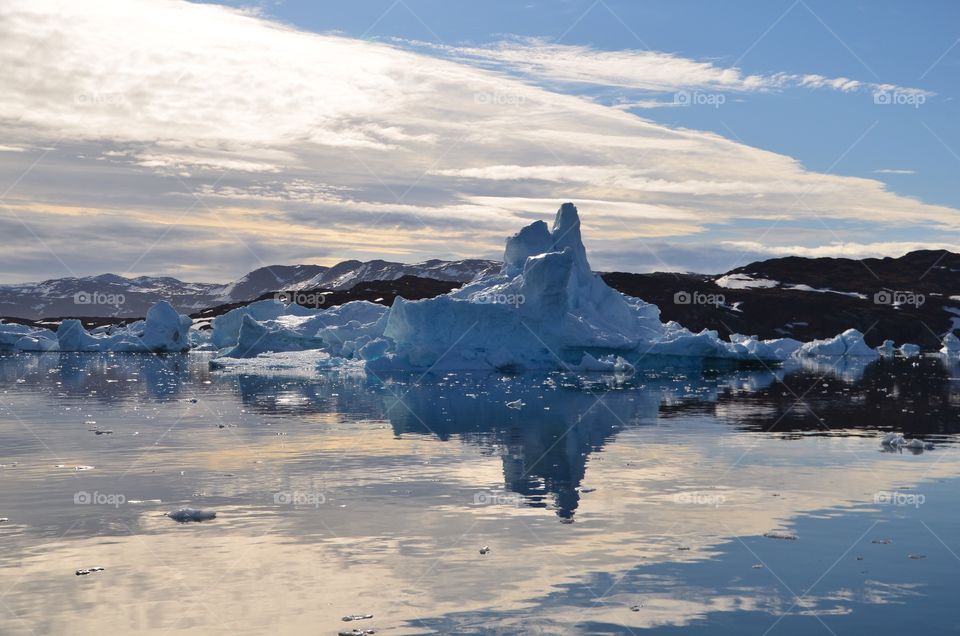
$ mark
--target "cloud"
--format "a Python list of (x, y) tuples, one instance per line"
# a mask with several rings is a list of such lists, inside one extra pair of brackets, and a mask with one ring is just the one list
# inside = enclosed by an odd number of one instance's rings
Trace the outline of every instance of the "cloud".
[[(654, 93), (669, 93), (688, 90), (723, 92), (763, 92), (793, 88), (828, 89), (846, 93), (860, 91), (880, 92), (887, 91), (929, 97), (935, 94), (922, 89), (862, 81), (843, 77), (831, 78), (816, 74), (775, 73), (771, 74), (746, 74), (737, 68), (719, 66), (709, 61), (698, 61), (669, 53), (643, 50), (603, 50), (581, 45), (556, 44), (542, 38), (514, 38), (483, 47), (459, 47), (418, 42), (410, 43), (413, 47), (439, 50), (450, 58), (496, 70), (509, 71), (540, 82), (611, 87)], [(671, 104), (654, 100), (642, 100), (631, 103), (630, 107), (648, 108)]]
[(882, 169), (877, 169), (873, 171), (874, 173), (883, 174), (911, 175), (916, 174), (916, 170), (906, 169), (893, 169), (886, 168)]
[[(563, 200), (578, 201), (584, 216), (584, 230), (598, 269), (643, 269), (644, 240), (748, 240), (763, 233), (765, 244), (814, 248), (824, 243), (822, 235), (800, 241), (797, 227), (831, 228), (845, 242), (877, 232), (910, 232), (910, 240), (947, 240), (960, 232), (960, 217), (955, 209), (894, 195), (881, 181), (814, 173), (789, 157), (740, 144), (711, 133), (665, 127), (622, 110), (544, 88), (474, 64), (386, 44), (304, 32), (222, 6), (163, 0), (106, 0), (90, 4), (51, 0), (6, 0), (0, 12), (0, 130), (5, 145), (23, 152), (0, 152), (0, 182), (13, 186), (0, 207), (4, 227), (19, 229), (22, 245), (6, 254), (3, 275), (12, 280), (113, 271), (136, 274), (188, 272), (193, 279), (225, 280), (266, 263), (388, 257), (400, 260), (498, 255), (505, 237), (533, 219), (548, 218)], [(773, 80), (665, 57), (651, 86), (755, 86)], [(629, 56), (604, 64), (607, 73), (633, 77)], [(628, 245), (637, 247), (636, 265), (604, 256)], [(684, 74), (670, 80), (678, 63)]]

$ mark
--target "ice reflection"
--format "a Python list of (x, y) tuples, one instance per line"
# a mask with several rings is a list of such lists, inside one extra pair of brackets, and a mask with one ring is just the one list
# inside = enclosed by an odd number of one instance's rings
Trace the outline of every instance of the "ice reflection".
[[(371, 376), (330, 373), (269, 374), (209, 372), (204, 356), (29, 356), (0, 357), (0, 514), (11, 519), (0, 527), (6, 548), (0, 556), (3, 633), (86, 633), (107, 624), (120, 633), (336, 633), (343, 614), (370, 612), (380, 633), (623, 633), (640, 632), (762, 633), (784, 614), (775, 633), (811, 633), (825, 620), (838, 633), (857, 632), (845, 619), (867, 620), (877, 633), (905, 631), (920, 615), (925, 634), (946, 623), (956, 565), (947, 547), (960, 532), (955, 515), (959, 466), (951, 451), (958, 416), (956, 376), (938, 360), (876, 361), (855, 378), (823, 375), (823, 369), (651, 368), (632, 376), (508, 375)], [(921, 455), (882, 453), (875, 428), (890, 427), (935, 441), (936, 449)], [(182, 528), (162, 515), (181, 504), (217, 509), (217, 522)], [(100, 507), (73, 503), (77, 491), (120, 494), (152, 503)], [(896, 506), (876, 497), (879, 492), (924, 495), (923, 506)], [(800, 537), (796, 542), (763, 538), (768, 529), (787, 529)], [(65, 473), (52, 466), (68, 462), (96, 465), (93, 471)], [(104, 565), (103, 576), (76, 578), (75, 568)], [(98, 436), (89, 431), (92, 419), (114, 434)]]

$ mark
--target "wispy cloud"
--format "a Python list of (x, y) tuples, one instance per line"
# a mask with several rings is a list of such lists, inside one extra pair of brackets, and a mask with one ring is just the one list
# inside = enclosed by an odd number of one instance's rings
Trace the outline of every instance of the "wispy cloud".
[[(576, 84), (625, 89), (654, 93), (668, 93), (686, 90), (747, 93), (776, 91), (793, 88), (826, 89), (845, 93), (865, 91), (873, 92), (892, 91), (911, 95), (934, 96), (932, 92), (922, 89), (859, 80), (843, 77), (828, 77), (814, 73), (802, 74), (780, 72), (769, 74), (747, 74), (737, 68), (721, 66), (711, 61), (699, 61), (669, 53), (643, 50), (603, 50), (581, 45), (556, 44), (540, 38), (513, 38), (482, 47), (459, 47), (418, 42), (412, 44), (417, 47), (439, 50), (450, 58), (492, 69), (511, 72), (526, 78), (549, 84)], [(632, 105), (640, 108), (662, 106), (664, 101), (642, 100)]]
[[(796, 225), (826, 226), (850, 243), (887, 228), (906, 228), (940, 238), (960, 232), (958, 210), (895, 195), (881, 181), (810, 172), (790, 157), (747, 146), (713, 134), (658, 125), (630, 113), (542, 87), (475, 64), (380, 43), (304, 32), (222, 6), (161, 0), (110, 0), (89, 4), (43, 0), (5, 0), (0, 9), (0, 129), (5, 145), (26, 150), (0, 153), (0, 184), (16, 184), (0, 208), (4, 237), (17, 236), (16, 248), (5, 251), (1, 276), (12, 281), (65, 274), (47, 247), (76, 272), (170, 273), (221, 281), (264, 263), (390, 257), (400, 260), (498, 254), (504, 234), (533, 219), (548, 216), (562, 200), (580, 201), (596, 267), (610, 269), (616, 245), (633, 245), (638, 255), (650, 240), (747, 240), (763, 232), (765, 245), (797, 245)], [(537, 64), (560, 77), (587, 77), (595, 66), (608, 80), (658, 88), (712, 86), (751, 90), (777, 81), (663, 55), (646, 60), (651, 70), (631, 70), (632, 54), (600, 63), (590, 57), (578, 71), (568, 50), (560, 67), (547, 56)], [(825, 241), (820, 235), (803, 244), (812, 249)], [(45, 152), (27, 178), (17, 180)], [(790, 232), (775, 224), (790, 221)]]

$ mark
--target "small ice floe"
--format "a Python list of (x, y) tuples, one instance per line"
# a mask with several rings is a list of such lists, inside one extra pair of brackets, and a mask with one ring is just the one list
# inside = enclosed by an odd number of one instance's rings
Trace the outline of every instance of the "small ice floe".
[(354, 615), (349, 615), (342, 617), (341, 621), (348, 622), (355, 621), (359, 620), (372, 619), (374, 615), (370, 614), (352, 614)]
[(520, 410), (524, 404), (520, 398), (516, 400), (507, 402), (504, 404), (509, 408), (513, 409)]
[(216, 512), (211, 510), (187, 508), (183, 508), (166, 514), (168, 517), (178, 522), (184, 523), (189, 522), (200, 522), (210, 520), (216, 518)]
[(872, 543), (875, 544), (887, 545), (892, 543), (892, 540), (888, 538), (882, 538), (880, 539), (876, 539), (872, 540)]
[(766, 532), (763, 536), (767, 538), (785, 540), (789, 540), (793, 541), (798, 539), (797, 535), (786, 531), (778, 530), (773, 530)]
[(762, 564), (758, 564), (751, 565), (752, 569), (763, 569), (765, 566)]
[(152, 499), (144, 500), (132, 499), (127, 501), (128, 504), (138, 505), (145, 504), (159, 504), (163, 502), (159, 499)]
[(65, 469), (77, 471), (83, 471), (92, 470), (96, 467), (88, 465), (71, 465), (59, 464), (54, 467), (61, 469)]
[(76, 576), (84, 576), (88, 575), (92, 573), (103, 571), (104, 569), (103, 567), (95, 566), (96, 567), (85, 568), (79, 569), (75, 571)]
[(485, 555), (489, 553), (491, 550), (488, 546), (484, 546), (480, 548), (479, 552), (481, 555)]
[(881, 442), (881, 446), (894, 447), (899, 447), (904, 444), (905, 440), (902, 434), (891, 432), (886, 433)]
[(932, 442), (925, 442), (917, 438), (907, 440), (902, 434), (891, 432), (887, 432), (881, 441), (881, 446), (888, 449), (932, 450), (936, 447)]
[(5, 517), (0, 517), (0, 523), (4, 523), (10, 520), (8, 519), (10, 518)]
[(909, 560), (910, 559), (915, 560), (925, 559), (927, 555), (917, 554), (912, 554), (908, 555)]

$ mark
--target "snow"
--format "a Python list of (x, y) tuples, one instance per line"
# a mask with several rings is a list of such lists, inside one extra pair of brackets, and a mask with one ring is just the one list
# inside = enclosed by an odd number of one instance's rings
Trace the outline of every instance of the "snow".
[(770, 288), (778, 286), (780, 282), (767, 279), (759, 278), (754, 278), (746, 274), (730, 274), (719, 277), (715, 280), (715, 284), (721, 287), (729, 289), (747, 289)]
[(847, 296), (864, 300), (865, 300), (869, 297), (864, 294), (856, 292), (846, 292), (823, 288), (814, 288), (805, 284), (792, 284), (784, 287), (784, 289), (817, 293), (829, 293)]

